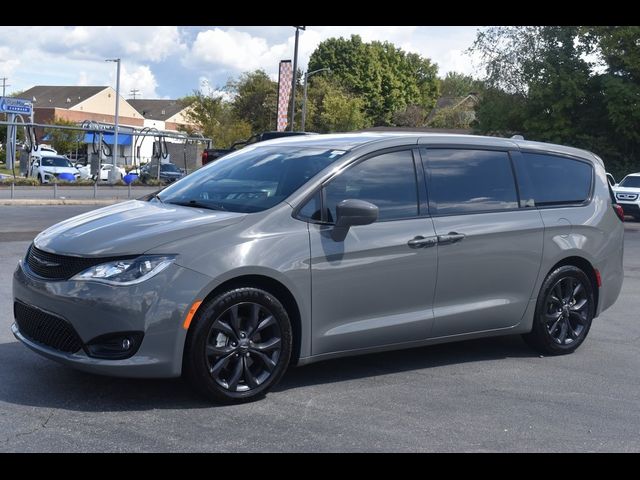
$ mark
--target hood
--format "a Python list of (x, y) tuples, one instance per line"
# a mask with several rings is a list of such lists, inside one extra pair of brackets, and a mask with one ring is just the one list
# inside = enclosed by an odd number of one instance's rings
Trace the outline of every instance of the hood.
[(68, 219), (45, 230), (33, 240), (37, 248), (63, 255), (90, 256), (111, 256), (141, 254), (150, 249), (189, 236), (207, 232), (211, 232), (241, 221), (247, 214), (241, 213), (225, 212), (134, 200), (99, 209)]
[(41, 168), (44, 172), (57, 173), (71, 173), (73, 174), (78, 173), (78, 169), (74, 167), (54, 167), (42, 166)]
[(613, 187), (614, 192), (619, 193), (636, 193), (636, 194), (640, 193), (640, 188), (638, 187), (625, 187), (615, 186), (617, 187)]

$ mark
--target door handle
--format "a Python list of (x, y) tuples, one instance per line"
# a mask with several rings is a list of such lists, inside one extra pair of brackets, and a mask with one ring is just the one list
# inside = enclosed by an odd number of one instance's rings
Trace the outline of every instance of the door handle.
[(408, 246), (411, 248), (426, 248), (431, 247), (436, 245), (438, 241), (436, 237), (431, 237), (417, 236), (412, 239), (408, 241)]
[(462, 241), (466, 235), (455, 232), (450, 232), (445, 235), (439, 235), (437, 238), (439, 245), (443, 245), (456, 243)]

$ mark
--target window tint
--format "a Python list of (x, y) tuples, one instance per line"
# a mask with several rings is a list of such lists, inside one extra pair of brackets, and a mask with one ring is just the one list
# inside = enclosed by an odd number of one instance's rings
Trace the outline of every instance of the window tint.
[(197, 204), (213, 209), (248, 213), (259, 212), (277, 205), (311, 178), (343, 155), (344, 151), (329, 149), (323, 147), (309, 148), (292, 145), (246, 147), (236, 152), (231, 153), (207, 165), (167, 187), (158, 196), (164, 202), (184, 205)]
[(321, 203), (320, 190), (298, 211), (298, 217), (305, 220), (321, 221)]
[(453, 214), (518, 208), (518, 203), (515, 182), (508, 152), (462, 149), (425, 149), (430, 177), (430, 207), (435, 214)]
[(328, 221), (333, 222), (336, 218), (336, 205), (343, 200), (350, 199), (360, 199), (375, 204), (379, 209), (379, 220), (389, 220), (413, 217), (418, 216), (418, 200), (416, 179), (412, 153), (409, 149), (381, 155), (369, 159), (347, 170), (331, 181), (326, 188), (326, 202)]
[(589, 197), (592, 179), (592, 168), (588, 163), (554, 155), (531, 153), (524, 152), (515, 158), (516, 172), (520, 188), (520, 194), (524, 206), (547, 206), (582, 203)]

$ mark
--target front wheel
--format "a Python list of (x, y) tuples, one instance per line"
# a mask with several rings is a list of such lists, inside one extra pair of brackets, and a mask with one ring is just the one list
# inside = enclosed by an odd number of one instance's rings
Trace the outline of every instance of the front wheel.
[(532, 331), (522, 337), (532, 347), (541, 353), (551, 355), (557, 355), (570, 353), (577, 349), (587, 336), (595, 313), (595, 302), (593, 286), (587, 275), (580, 268), (567, 264), (556, 269), (548, 275), (542, 286), (538, 297)]
[(281, 303), (272, 295), (264, 290), (249, 287), (230, 290), (202, 305), (193, 321), (186, 340), (183, 369), (186, 377), (193, 386), (211, 400), (223, 403), (238, 403), (252, 400), (263, 395), (280, 380), (290, 361), (292, 336), (289, 317)]

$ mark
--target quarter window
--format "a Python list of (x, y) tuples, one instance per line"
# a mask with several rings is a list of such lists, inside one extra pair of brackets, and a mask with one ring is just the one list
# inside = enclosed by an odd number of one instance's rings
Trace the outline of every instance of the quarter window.
[(582, 203), (588, 199), (591, 188), (592, 178), (592, 166), (586, 162), (554, 155), (523, 152), (515, 161), (516, 171), (518, 179), (523, 206), (553, 206)]
[(385, 154), (370, 158), (345, 171), (331, 181), (325, 188), (326, 209), (328, 222), (334, 222), (336, 218), (336, 205), (345, 199), (358, 199), (367, 201), (379, 207), (379, 220), (393, 220), (414, 217), (418, 216), (418, 199), (416, 178), (412, 152), (408, 149)]
[(465, 149), (427, 149), (423, 151), (427, 158), (430, 181), (430, 209), (434, 214), (449, 215), (477, 212), (513, 209), (518, 208), (518, 198), (510, 160), (508, 152)]

